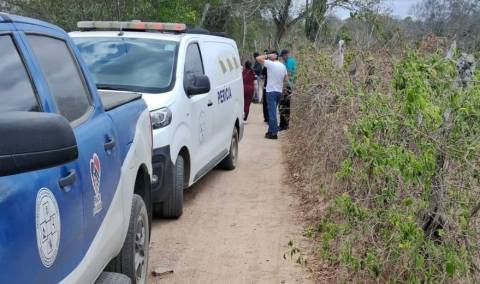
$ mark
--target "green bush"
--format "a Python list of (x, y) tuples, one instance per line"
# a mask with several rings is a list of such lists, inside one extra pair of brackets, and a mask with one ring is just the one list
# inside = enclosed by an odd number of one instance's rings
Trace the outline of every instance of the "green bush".
[[(344, 268), (344, 279), (363, 281), (369, 279), (383, 282), (424, 283), (480, 282), (479, 223), (477, 213), (479, 204), (480, 116), (480, 75), (469, 89), (459, 89), (455, 88), (456, 64), (438, 55), (420, 56), (411, 51), (395, 65), (389, 90), (374, 89), (368, 93), (362, 82), (341, 82), (336, 88), (349, 88), (353, 83), (357, 86), (355, 94), (348, 92), (337, 100), (338, 112), (347, 107), (356, 111), (347, 121), (337, 121), (345, 124), (343, 151), (336, 173), (336, 186), (326, 190), (327, 209), (314, 235), (320, 242), (318, 253), (324, 260)], [(328, 132), (310, 137), (322, 137), (318, 143), (329, 141)], [(310, 157), (322, 158), (309, 152)], [(298, 116), (305, 115), (297, 111)]]

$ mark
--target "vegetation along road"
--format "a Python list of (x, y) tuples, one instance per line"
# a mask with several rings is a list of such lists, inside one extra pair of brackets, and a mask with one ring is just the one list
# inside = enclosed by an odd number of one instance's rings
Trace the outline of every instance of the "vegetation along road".
[(159, 277), (151, 276), (150, 283), (309, 283), (302, 268), (288, 257), (284, 259), (283, 254), (289, 251), (288, 244), (291, 239), (301, 239), (298, 235), (302, 230), (300, 218), (296, 213), (297, 200), (293, 194), (293, 189), (285, 183), (286, 173), (280, 141), (268, 141), (263, 138), (266, 127), (261, 119), (261, 105), (253, 105), (253, 112), (245, 131), (245, 136), (240, 145), (239, 163), (236, 170), (230, 172), (216, 170), (207, 175), (202, 181), (186, 191), (185, 200), (185, 208), (183, 216), (177, 220), (154, 220), (150, 256), (150, 270), (161, 268), (172, 269), (173, 273)]

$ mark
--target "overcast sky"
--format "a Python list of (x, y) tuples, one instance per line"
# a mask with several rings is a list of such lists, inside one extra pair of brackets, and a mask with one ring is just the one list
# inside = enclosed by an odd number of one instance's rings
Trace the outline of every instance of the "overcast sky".
[[(385, 6), (392, 11), (392, 14), (401, 18), (408, 17), (406, 16), (411, 16), (411, 9), (414, 4), (421, 2), (421, 0), (386, 0), (385, 2)], [(335, 13), (343, 19), (348, 18), (349, 16), (349, 11), (339, 10)]]

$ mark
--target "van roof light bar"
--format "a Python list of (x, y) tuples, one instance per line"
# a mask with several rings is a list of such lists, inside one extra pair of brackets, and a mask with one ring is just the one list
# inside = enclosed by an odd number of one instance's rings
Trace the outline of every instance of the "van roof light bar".
[(135, 21), (126, 22), (116, 21), (81, 21), (77, 23), (77, 27), (82, 30), (130, 30), (149, 31), (149, 30), (165, 32), (186, 32), (187, 28), (186, 24), (178, 23), (171, 23), (149, 22), (143, 22), (135, 20)]

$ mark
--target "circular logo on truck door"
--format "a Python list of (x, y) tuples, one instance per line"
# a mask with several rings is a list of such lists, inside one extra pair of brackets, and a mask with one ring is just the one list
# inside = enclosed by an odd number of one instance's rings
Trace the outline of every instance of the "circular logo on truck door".
[(59, 246), (61, 229), (60, 224), (60, 218), (58, 205), (54, 195), (48, 188), (43, 188), (37, 193), (36, 204), (36, 227), (37, 243), (41, 260), (45, 267), (51, 267), (55, 261), (58, 251)]

